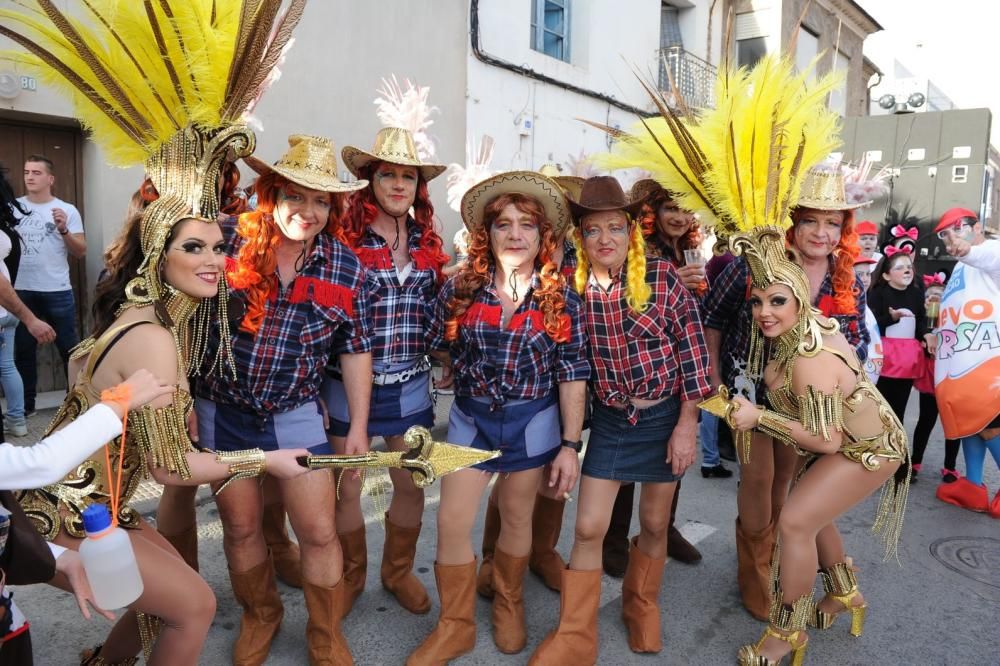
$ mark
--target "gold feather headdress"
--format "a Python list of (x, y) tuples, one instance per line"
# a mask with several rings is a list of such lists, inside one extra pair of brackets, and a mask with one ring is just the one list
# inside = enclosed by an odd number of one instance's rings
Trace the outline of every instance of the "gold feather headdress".
[[(284, 0), (80, 0), (63, 11), (51, 0), (14, 0), (19, 9), (0, 9), (0, 32), (24, 49), (0, 54), (36, 72), (42, 80), (71, 98), (77, 116), (114, 165), (127, 166), (142, 162), (159, 195), (143, 212), (140, 240), (145, 260), (126, 291), (131, 304), (153, 304), (166, 325), (176, 330), (164, 302), (172, 292), (161, 281), (159, 270), (166, 241), (175, 224), (184, 219), (199, 218), (214, 222), (219, 211), (218, 178), (230, 151), (238, 158), (252, 153), (256, 137), (242, 122), (269, 84), (303, 10), (306, 0), (291, 0), (283, 13)], [(175, 330), (179, 350), (187, 357), (186, 331)], [(225, 285), (220, 280), (220, 295), (225, 295)]]

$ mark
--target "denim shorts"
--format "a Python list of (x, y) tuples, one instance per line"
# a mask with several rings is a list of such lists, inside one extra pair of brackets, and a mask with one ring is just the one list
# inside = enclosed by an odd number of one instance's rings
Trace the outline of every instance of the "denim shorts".
[(501, 456), (475, 466), (484, 472), (506, 473), (538, 468), (550, 462), (559, 452), (561, 438), (558, 400), (552, 396), (530, 400), (515, 400), (494, 408), (489, 398), (465, 397), (457, 396), (449, 414), (448, 442), (488, 451), (501, 451)]
[(680, 415), (679, 397), (674, 396), (648, 408), (638, 410), (639, 417), (636, 425), (629, 424), (625, 411), (609, 407), (595, 402), (591, 423), (591, 431), (582, 467), (582, 474), (595, 478), (628, 482), (643, 482), (666, 483), (676, 481), (684, 475), (673, 474), (671, 465), (665, 461), (667, 453), (667, 444)]
[(318, 403), (310, 402), (286, 412), (270, 414), (263, 416), (236, 406), (217, 402), (204, 398), (196, 398), (195, 405), (198, 421), (199, 438), (198, 447), (214, 451), (234, 451), (257, 448), (267, 451), (286, 449), (304, 448), (317, 455), (333, 453), (326, 437), (321, 409)]
[[(434, 426), (434, 408), (430, 393), (430, 370), (400, 383), (387, 385), (372, 385), (367, 431), (369, 437), (403, 435), (410, 426), (418, 425), (430, 428)], [(333, 436), (346, 437), (350, 424), (346, 393), (343, 381), (328, 374), (324, 379), (321, 389), (321, 394), (330, 415), (330, 426), (327, 432)]]

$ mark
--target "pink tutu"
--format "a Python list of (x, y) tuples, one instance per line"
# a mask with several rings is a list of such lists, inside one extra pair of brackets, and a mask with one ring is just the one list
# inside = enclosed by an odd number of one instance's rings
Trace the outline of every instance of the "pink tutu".
[(883, 355), (883, 364), (880, 376), (883, 377), (903, 379), (915, 379), (921, 376), (925, 370), (924, 362), (925, 352), (920, 342), (913, 338), (896, 338), (882, 337)]

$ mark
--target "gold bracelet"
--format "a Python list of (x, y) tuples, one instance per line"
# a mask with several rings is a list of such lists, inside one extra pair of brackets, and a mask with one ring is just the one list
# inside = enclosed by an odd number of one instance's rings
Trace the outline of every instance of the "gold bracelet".
[(259, 477), (266, 472), (266, 458), (263, 450), (258, 448), (229, 452), (216, 452), (216, 461), (221, 464), (228, 465), (230, 475), (214, 494), (219, 495), (232, 481)]
[(786, 444), (794, 446), (797, 444), (791, 434), (790, 424), (792, 420), (776, 412), (764, 409), (762, 409), (758, 420), (757, 429), (762, 432)]

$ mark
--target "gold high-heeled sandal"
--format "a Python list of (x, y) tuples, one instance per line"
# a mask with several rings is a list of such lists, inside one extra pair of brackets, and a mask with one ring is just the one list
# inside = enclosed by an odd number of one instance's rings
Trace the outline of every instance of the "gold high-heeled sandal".
[(807, 620), (812, 614), (814, 607), (812, 595), (805, 595), (797, 599), (790, 605), (781, 603), (780, 589), (778, 589), (770, 613), (770, 623), (757, 643), (742, 646), (737, 654), (739, 666), (778, 666), (784, 659), (773, 660), (759, 653), (768, 637), (779, 639), (791, 645), (791, 666), (802, 666), (808, 642), (808, 638), (804, 630)]
[(824, 590), (828, 596), (842, 605), (842, 609), (831, 613), (822, 610), (817, 606), (815, 612), (811, 618), (809, 624), (820, 629), (829, 629), (840, 614), (849, 611), (851, 615), (850, 635), (857, 637), (862, 636), (864, 623), (866, 618), (867, 604), (853, 605), (854, 600), (860, 595), (855, 574), (849, 563), (842, 562), (820, 571)]

